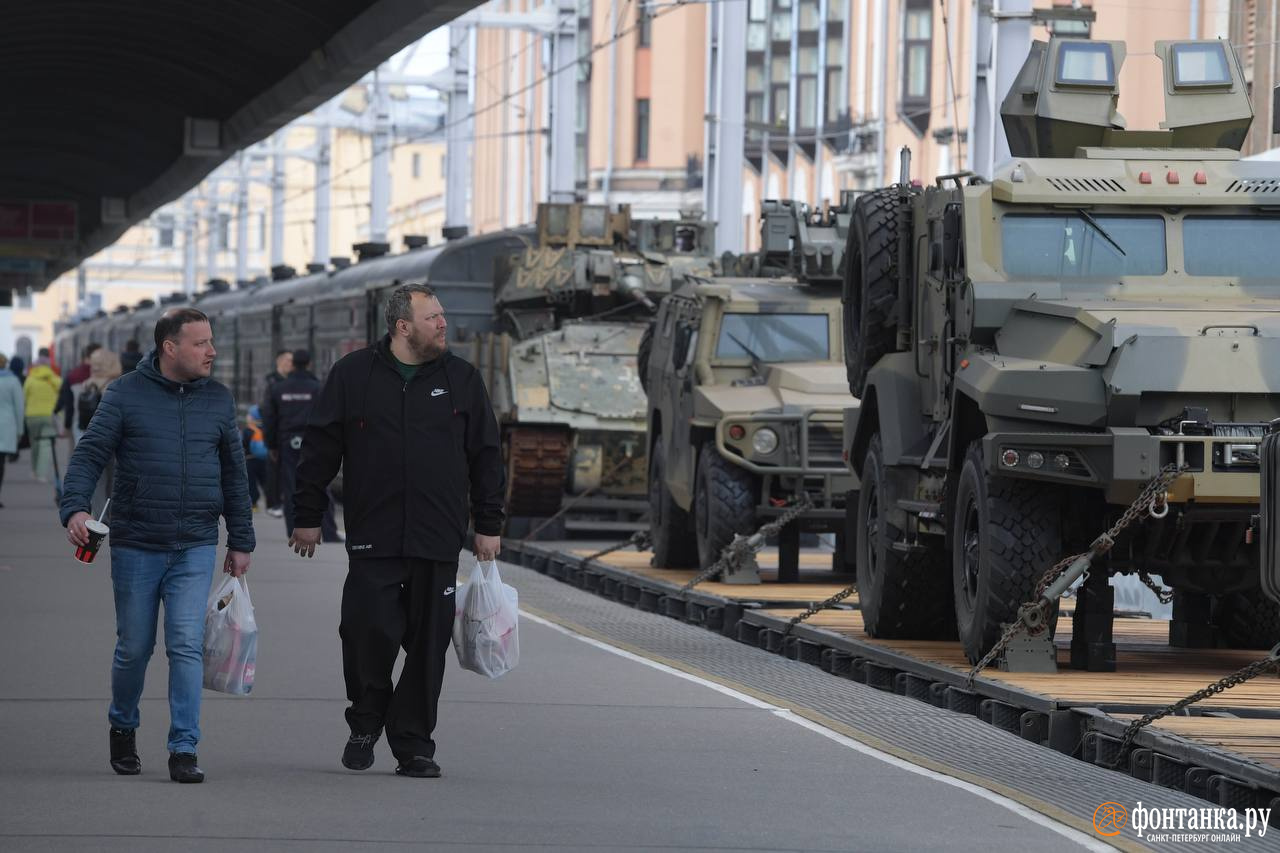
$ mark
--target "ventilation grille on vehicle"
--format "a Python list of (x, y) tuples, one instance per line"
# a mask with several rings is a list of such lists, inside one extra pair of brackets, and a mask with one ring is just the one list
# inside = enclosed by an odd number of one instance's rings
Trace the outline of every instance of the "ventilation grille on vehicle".
[(1280, 179), (1247, 179), (1234, 181), (1227, 187), (1227, 192), (1246, 193), (1274, 193), (1280, 191)]
[(843, 468), (842, 447), (842, 426), (838, 424), (830, 424), (811, 421), (809, 425), (808, 440), (809, 459), (811, 465), (825, 468), (830, 467)]
[(1056, 189), (1063, 192), (1102, 193), (1126, 192), (1125, 187), (1118, 181), (1110, 179), (1082, 178), (1046, 178), (1047, 182)]

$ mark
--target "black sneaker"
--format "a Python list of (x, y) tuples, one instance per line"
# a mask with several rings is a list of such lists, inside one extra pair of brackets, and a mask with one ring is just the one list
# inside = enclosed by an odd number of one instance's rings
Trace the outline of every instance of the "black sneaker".
[(374, 748), (381, 734), (381, 729), (371, 734), (351, 734), (344, 749), (342, 760), (343, 766), (349, 769), (361, 771), (367, 769), (373, 765), (375, 757)]
[(110, 732), (110, 763), (113, 770), (120, 775), (138, 775), (141, 770), (141, 762), (136, 750), (135, 730), (123, 730), (112, 728)]
[(168, 765), (171, 780), (181, 783), (200, 783), (204, 781), (205, 773), (197, 766), (197, 756), (193, 753), (179, 753), (175, 752), (170, 754)]
[(408, 760), (400, 761), (395, 771), (397, 775), (418, 778), (439, 778), (442, 774), (441, 768), (433, 759), (421, 756), (416, 756)]

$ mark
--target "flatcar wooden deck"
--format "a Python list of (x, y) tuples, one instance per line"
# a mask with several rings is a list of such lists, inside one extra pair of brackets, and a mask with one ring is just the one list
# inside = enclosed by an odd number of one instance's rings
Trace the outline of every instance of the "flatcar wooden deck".
[[(621, 602), (684, 620), (876, 687), (977, 716), (1012, 733), (1101, 766), (1113, 765), (1121, 736), (1132, 716), (1162, 708), (1265, 655), (1265, 650), (1183, 649), (1168, 646), (1168, 621), (1117, 617), (1114, 624), (1118, 671), (1100, 674), (1070, 669), (1068, 663), (1072, 624), (1068, 601), (1056, 626), (1058, 673), (1011, 673), (988, 667), (969, 689), (966, 681), (969, 665), (958, 642), (878, 640), (865, 635), (856, 595), (788, 630), (789, 619), (846, 587), (854, 578), (833, 572), (830, 552), (802, 551), (800, 584), (776, 584), (777, 551), (763, 551), (758, 558), (765, 583), (740, 586), (707, 581), (686, 592), (683, 588), (697, 572), (651, 567), (649, 552), (620, 551), (583, 563), (595, 551), (585, 547), (558, 548), (550, 543), (507, 543), (504, 557)], [(1272, 806), (1280, 816), (1280, 677), (1265, 675), (1192, 706), (1187, 717), (1166, 718), (1140, 732), (1123, 768), (1132, 775), (1231, 807)]]

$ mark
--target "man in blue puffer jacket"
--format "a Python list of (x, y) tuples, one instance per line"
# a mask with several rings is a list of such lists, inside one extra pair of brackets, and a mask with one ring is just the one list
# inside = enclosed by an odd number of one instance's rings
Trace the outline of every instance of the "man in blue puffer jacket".
[(248, 570), (255, 541), (242, 446), (232, 395), (227, 388), (209, 378), (215, 353), (208, 317), (191, 307), (169, 310), (155, 326), (156, 349), (139, 362), (137, 368), (109, 385), (68, 465), (60, 514), (73, 545), (87, 545), (91, 498), (101, 473), (113, 456), (116, 464), (110, 517), (111, 569), (117, 620), (117, 641), (112, 668), (112, 701), (109, 709), (111, 766), (120, 775), (137, 775), (141, 769), (135, 741), (145, 670), (154, 647), (159, 603), (165, 602), (165, 642), (170, 665), (169, 694), (171, 725), (168, 736), (170, 778), (179, 782), (201, 782), (205, 776), (196, 761), (203, 669), (204, 612), (219, 541), (219, 516), (226, 517), (228, 553), (222, 570), (238, 578)]

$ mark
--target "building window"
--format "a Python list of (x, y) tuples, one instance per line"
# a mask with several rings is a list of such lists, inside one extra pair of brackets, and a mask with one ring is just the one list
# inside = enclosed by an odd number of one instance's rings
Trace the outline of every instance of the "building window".
[(175, 221), (173, 215), (160, 215), (155, 217), (155, 226), (157, 229), (157, 242), (159, 247), (164, 248), (172, 248), (175, 243)]
[(638, 99), (636, 103), (636, 134), (635, 157), (636, 161), (647, 161), (649, 157), (650, 113), (650, 99)]
[(411, 172), (412, 178), (417, 179), (421, 177), (421, 154), (417, 152), (413, 152), (411, 159)]
[(650, 47), (652, 38), (651, 25), (652, 18), (646, 2), (638, 5), (636, 30), (638, 47)]
[(217, 248), (220, 250), (226, 250), (231, 248), (229, 227), (231, 218), (228, 213), (219, 212), (217, 215)]
[(903, 17), (903, 47), (901, 71), (902, 85), (900, 115), (919, 134), (923, 134), (929, 125), (931, 80), (932, 32), (932, 12), (929, 0), (905, 0)]

